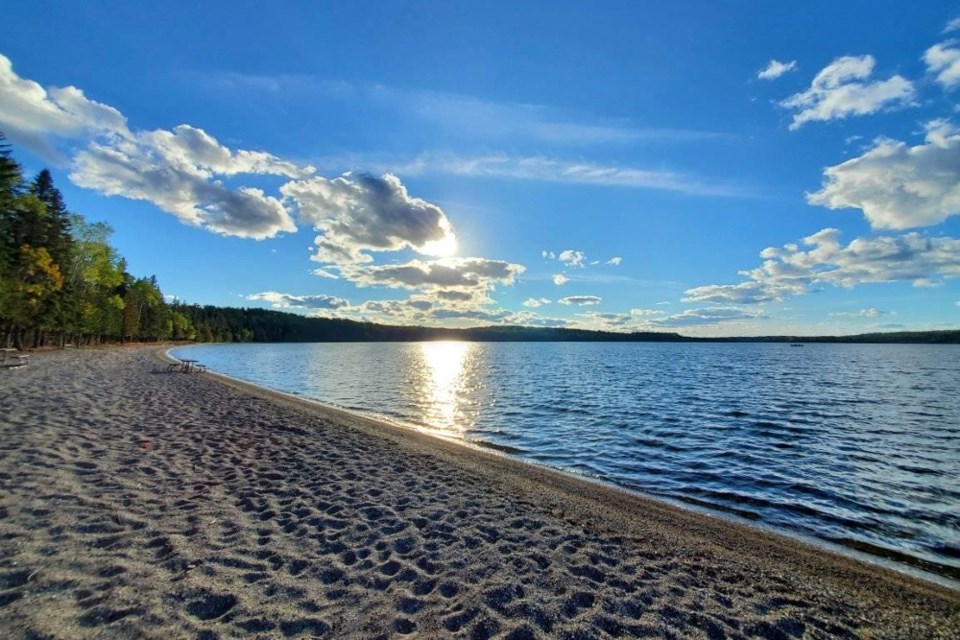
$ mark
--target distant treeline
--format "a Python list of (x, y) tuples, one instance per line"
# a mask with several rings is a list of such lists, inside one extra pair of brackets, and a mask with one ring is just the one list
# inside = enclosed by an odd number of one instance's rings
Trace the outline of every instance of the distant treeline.
[(174, 304), (171, 308), (185, 316), (196, 330), (196, 340), (206, 342), (346, 342), (411, 341), (453, 339), (472, 341), (680, 341), (689, 339), (674, 333), (643, 332), (630, 334), (613, 332), (512, 326), (494, 326), (463, 329), (454, 329), (385, 325), (341, 319), (310, 318), (295, 314), (256, 308), (226, 308), (222, 307)]
[(851, 336), (813, 337), (779, 336), (740, 338), (692, 338), (665, 332), (636, 332), (630, 333), (515, 326), (495, 326), (461, 329), (432, 328), (412, 326), (391, 326), (340, 319), (310, 318), (295, 314), (256, 308), (235, 308), (174, 304), (171, 308), (188, 319), (190, 325), (197, 328), (196, 340), (206, 342), (367, 342), (446, 340), (484, 341), (497, 342), (520, 341), (543, 342), (547, 341), (602, 342), (771, 342), (794, 343), (829, 342), (842, 343), (960, 343), (960, 330), (921, 332), (876, 333)]
[(916, 344), (960, 344), (960, 330), (940, 330), (936, 331), (891, 332), (871, 333), (842, 336), (769, 336), (722, 338), (708, 338), (696, 339), (700, 341), (723, 342), (776, 342), (801, 343), (865, 343), (870, 344), (893, 343)]
[(524, 341), (687, 342), (702, 341), (960, 343), (960, 331), (880, 333), (837, 337), (770, 337), (703, 339), (688, 338), (675, 333), (647, 332), (624, 333), (573, 329), (506, 326), (454, 329), (383, 325), (342, 319), (315, 318), (258, 308), (226, 308), (166, 302), (155, 277), (136, 277), (127, 272), (126, 262), (108, 242), (112, 230), (104, 223), (89, 223), (81, 216), (70, 213), (48, 170), (27, 181), (0, 133), (0, 346), (30, 347), (99, 344), (104, 342), (180, 340), (206, 342), (330, 342), (411, 341), (453, 339), (471, 341)]

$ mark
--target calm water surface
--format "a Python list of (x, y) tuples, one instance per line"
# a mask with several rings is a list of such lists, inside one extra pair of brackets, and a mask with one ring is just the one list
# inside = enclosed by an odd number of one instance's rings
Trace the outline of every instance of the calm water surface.
[(355, 410), (370, 412), (544, 464), (594, 476), (621, 486), (727, 512), (960, 579), (960, 346), (856, 345), (719, 344), (497, 343), (430, 342), (426, 343), (205, 345), (176, 349), (174, 354), (198, 358), (218, 372)]

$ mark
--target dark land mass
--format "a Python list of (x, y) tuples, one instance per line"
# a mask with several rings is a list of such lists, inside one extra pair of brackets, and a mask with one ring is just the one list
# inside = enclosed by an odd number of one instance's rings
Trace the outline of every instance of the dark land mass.
[(872, 333), (844, 336), (769, 336), (714, 338), (693, 338), (670, 332), (619, 332), (527, 326), (489, 326), (459, 329), (385, 325), (341, 319), (311, 318), (295, 314), (256, 308), (236, 308), (175, 304), (173, 308), (187, 317), (197, 329), (196, 340), (204, 342), (393, 342), (443, 340), (506, 342), (516, 341), (535, 342), (565, 341), (570, 342), (753, 342), (806, 343), (881, 343), (960, 344), (960, 330)]

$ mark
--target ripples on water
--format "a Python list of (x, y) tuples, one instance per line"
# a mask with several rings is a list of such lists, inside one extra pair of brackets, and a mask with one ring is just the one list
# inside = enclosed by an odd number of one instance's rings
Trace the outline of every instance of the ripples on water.
[(811, 345), (795, 350), (785, 344), (503, 343), (430, 342), (426, 343), (209, 345), (178, 349), (229, 375), (359, 411), (372, 412), (541, 463), (594, 476), (632, 489), (722, 511), (960, 578), (960, 347), (917, 345)]

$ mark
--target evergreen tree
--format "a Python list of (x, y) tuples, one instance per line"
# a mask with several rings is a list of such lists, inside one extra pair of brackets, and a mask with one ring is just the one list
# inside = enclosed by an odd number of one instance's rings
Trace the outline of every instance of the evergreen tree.
[(11, 146), (7, 143), (4, 134), (0, 130), (0, 207), (7, 205), (10, 200), (21, 194), (23, 186), (22, 171), (19, 164), (12, 157)]
[(54, 186), (52, 176), (48, 170), (44, 169), (38, 174), (30, 185), (29, 192), (35, 196), (44, 204), (46, 211), (46, 216), (44, 228), (45, 236), (44, 241), (53, 258), (60, 264), (64, 264), (68, 259), (70, 245), (72, 241), (70, 216), (60, 191)]

